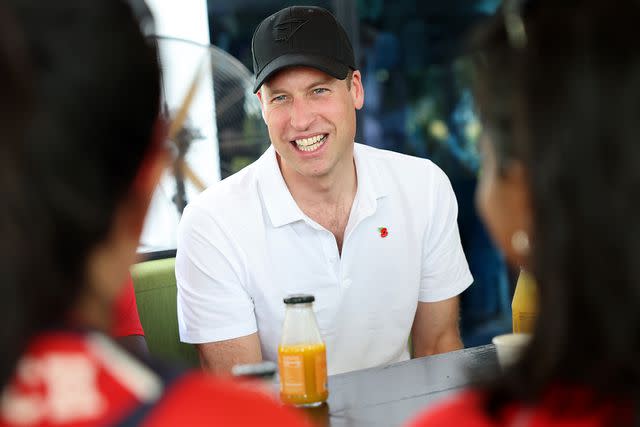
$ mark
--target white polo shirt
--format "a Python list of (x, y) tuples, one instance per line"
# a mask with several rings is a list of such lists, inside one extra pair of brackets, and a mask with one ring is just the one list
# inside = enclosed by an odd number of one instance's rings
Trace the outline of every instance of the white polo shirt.
[[(293, 293), (315, 294), (314, 307), (321, 333), (326, 342), (329, 374), (382, 365), (408, 359), (407, 343), (418, 302), (434, 302), (456, 296), (470, 285), (472, 278), (461, 246), (457, 224), (457, 203), (448, 179), (438, 167), (427, 160), (355, 144), (354, 153), (358, 186), (346, 229), (341, 257), (333, 234), (305, 215), (289, 193), (278, 166), (274, 149), (270, 147), (255, 163), (206, 190), (186, 208), (179, 227), (176, 272), (178, 287), (178, 317), (181, 341), (189, 343), (204, 343), (232, 339), (258, 332), (264, 360), (276, 361), (285, 308), (282, 298)], [(384, 238), (379, 230), (382, 226), (388, 229)]]

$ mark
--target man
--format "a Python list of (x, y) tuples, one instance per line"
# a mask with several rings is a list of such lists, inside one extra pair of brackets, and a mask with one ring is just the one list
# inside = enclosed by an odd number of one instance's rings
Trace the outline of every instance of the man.
[(329, 375), (409, 359), (407, 343), (411, 332), (415, 357), (462, 348), (458, 330), (458, 296), (472, 281), (459, 239), (456, 201), (446, 175), (429, 161), (355, 144), (356, 110), (363, 106), (364, 98), (361, 75), (356, 68), (353, 50), (344, 30), (330, 13), (318, 7), (289, 7), (265, 19), (255, 31), (252, 44), (257, 93), (272, 145), (259, 160), (235, 175), (208, 189), (186, 209), (179, 230), (176, 272), (178, 283), (178, 314), (182, 341), (197, 344), (203, 367), (222, 374), (236, 364), (276, 359), (284, 313), (283, 297), (294, 292), (315, 294), (315, 310), (321, 332), (326, 342)]

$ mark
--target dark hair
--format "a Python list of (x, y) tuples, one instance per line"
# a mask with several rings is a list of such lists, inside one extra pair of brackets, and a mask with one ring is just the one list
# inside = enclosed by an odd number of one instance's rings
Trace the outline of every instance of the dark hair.
[(0, 255), (2, 259), (0, 266), (0, 290), (2, 300), (8, 303), (2, 307), (4, 327), (0, 329), (0, 341), (3, 345), (3, 349), (0, 353), (0, 375), (4, 382), (11, 365), (16, 356), (12, 341), (15, 337), (12, 326), (21, 315), (19, 308), (12, 304), (16, 299), (16, 294), (21, 283), (18, 279), (18, 272), (26, 270), (25, 260), (17, 254), (21, 251), (22, 236), (20, 219), (22, 215), (22, 209), (16, 205), (16, 199), (21, 194), (23, 187), (19, 174), (21, 168), (26, 162), (20, 150), (24, 143), (24, 130), (30, 113), (31, 97), (30, 76), (23, 36), (18, 28), (14, 18), (4, 3), (0, 1), (0, 136), (0, 193), (2, 197), (0, 204)]
[(533, 212), (531, 269), (539, 285), (540, 307), (534, 337), (523, 359), (489, 387), (488, 408), (494, 413), (511, 401), (537, 402), (550, 387), (579, 386), (595, 392), (595, 402), (625, 402), (636, 405), (640, 400), (640, 275), (638, 269), (640, 246), (640, 55), (637, 32), (640, 21), (640, 2), (632, 0), (609, 2), (598, 0), (531, 0), (522, 12), (527, 44), (520, 48), (510, 43), (502, 11), (476, 35), (474, 48), (479, 52), (477, 97), (481, 116), (486, 127), (500, 168), (505, 169), (512, 160), (520, 161), (526, 168)]
[(0, 380), (5, 384), (26, 341), (39, 330), (65, 321), (70, 309), (87, 283), (87, 256), (106, 236), (111, 227), (114, 211), (130, 192), (132, 182), (149, 148), (159, 111), (160, 91), (159, 69), (155, 47), (144, 38), (129, 6), (121, 0), (58, 0), (51, 2), (36, 0), (10, 0), (10, 4), (25, 38), (34, 78), (34, 111), (27, 129), (23, 150), (26, 161), (19, 173), (24, 182), (22, 190), (11, 202), (20, 210), (19, 233), (10, 243), (15, 249), (16, 257), (29, 260), (27, 266), (13, 268), (14, 280), (2, 281), (2, 296), (0, 310), (3, 314), (2, 357), (0, 368)]
[[(18, 27), (14, 17), (4, 3), (0, 1), (0, 81), (2, 85), (2, 95), (0, 99), (0, 117), (3, 135), (6, 136), (9, 131), (14, 137), (21, 133), (27, 113), (30, 97), (30, 73), (23, 36)], [(5, 137), (1, 150), (11, 145)]]
[[(0, 86), (0, 130), (2, 137), (2, 143), (0, 147), (0, 159), (2, 163), (0, 169), (3, 184), (7, 184), (7, 180), (14, 180), (13, 166), (15, 158), (12, 158), (12, 152), (20, 143), (29, 113), (31, 97), (31, 78), (23, 35), (19, 30), (14, 17), (4, 3), (0, 1)], [(11, 172), (7, 172), (8, 168)]]

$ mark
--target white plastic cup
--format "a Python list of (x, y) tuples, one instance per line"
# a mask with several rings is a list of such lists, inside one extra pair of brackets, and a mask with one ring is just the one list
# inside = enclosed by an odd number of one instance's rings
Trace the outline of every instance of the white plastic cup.
[(517, 361), (521, 353), (531, 339), (531, 334), (523, 333), (510, 333), (508, 334), (500, 335), (493, 338), (492, 341), (496, 348), (499, 363), (502, 368), (504, 368), (513, 364)]

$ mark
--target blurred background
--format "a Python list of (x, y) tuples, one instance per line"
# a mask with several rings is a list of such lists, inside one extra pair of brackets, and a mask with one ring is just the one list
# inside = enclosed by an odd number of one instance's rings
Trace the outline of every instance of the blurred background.
[(164, 89), (168, 113), (178, 107), (202, 64), (205, 70), (199, 81), (197, 96), (188, 114), (189, 132), (182, 136), (182, 152), (176, 151), (176, 158), (183, 157), (199, 182), (168, 169), (155, 196), (142, 238), (141, 251), (150, 253), (175, 250), (175, 229), (181, 215), (181, 206), (205, 187), (238, 171), (259, 157), (269, 144), (257, 99), (251, 92), (252, 81), (251, 40), (254, 29), (263, 18), (289, 5), (316, 5), (331, 10), (346, 29), (353, 43), (365, 90), (365, 106), (358, 114), (357, 142), (430, 159), (440, 166), (451, 180), (459, 205), (459, 226), (463, 245), (475, 282), (462, 296), (461, 309), (462, 336), (466, 347), (489, 343), (491, 337), (511, 330), (510, 303), (514, 285), (514, 276), (490, 240), (476, 213), (473, 199), (479, 170), (477, 143), (481, 130), (474, 109), (471, 87), (473, 78), (465, 43), (470, 27), (494, 12), (499, 0), (338, 0), (316, 1), (252, 0), (190, 0), (183, 2), (147, 0), (155, 16), (164, 73)]

